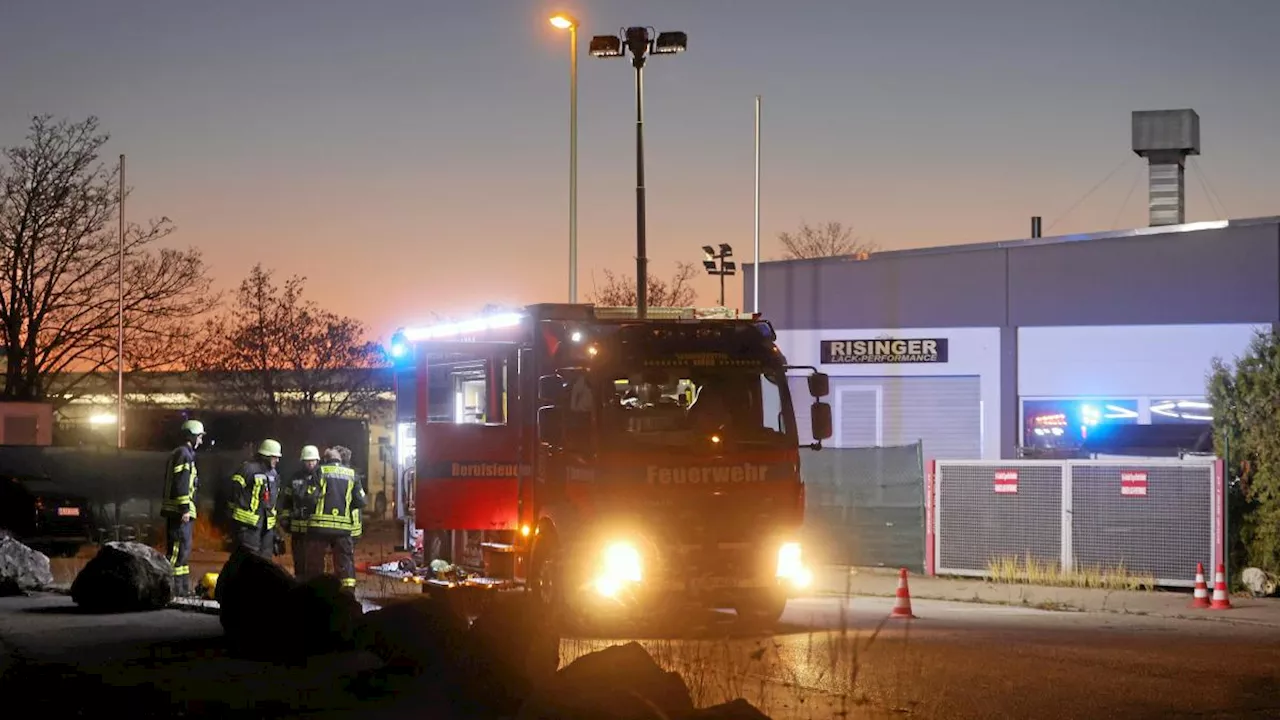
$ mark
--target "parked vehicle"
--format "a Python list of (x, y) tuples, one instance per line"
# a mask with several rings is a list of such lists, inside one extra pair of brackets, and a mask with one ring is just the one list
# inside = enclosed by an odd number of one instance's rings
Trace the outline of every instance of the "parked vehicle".
[(88, 500), (81, 496), (67, 492), (47, 477), (8, 475), (0, 477), (0, 527), (28, 546), (50, 555), (74, 556), (84, 544), (92, 542), (92, 520)]

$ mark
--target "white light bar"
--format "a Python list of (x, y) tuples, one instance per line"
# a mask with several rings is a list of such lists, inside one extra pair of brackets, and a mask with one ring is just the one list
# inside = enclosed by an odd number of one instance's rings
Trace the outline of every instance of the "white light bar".
[(491, 330), (518, 326), (525, 316), (518, 313), (505, 313), (492, 315), (456, 323), (451, 323), (419, 328), (406, 328), (402, 334), (407, 341), (412, 342), (461, 336)]
[[(648, 307), (647, 312), (647, 318), (653, 320), (685, 320), (708, 319), (751, 319), (755, 316), (751, 313), (741, 313), (731, 308), (715, 307), (711, 308), (673, 307)], [(638, 309), (634, 306), (595, 306), (594, 311), (596, 319), (631, 319), (638, 317)]]

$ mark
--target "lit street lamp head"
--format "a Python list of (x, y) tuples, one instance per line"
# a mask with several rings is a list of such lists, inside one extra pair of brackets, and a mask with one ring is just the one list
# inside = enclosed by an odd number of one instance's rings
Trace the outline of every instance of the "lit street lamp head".
[(558, 29), (564, 30), (578, 28), (578, 22), (573, 16), (563, 13), (559, 13), (550, 17), (549, 21), (552, 26)]

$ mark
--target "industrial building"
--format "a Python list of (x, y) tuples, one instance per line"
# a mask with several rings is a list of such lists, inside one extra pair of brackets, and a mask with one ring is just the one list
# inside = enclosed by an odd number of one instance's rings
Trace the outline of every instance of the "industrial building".
[[(1004, 242), (875, 253), (863, 260), (828, 258), (760, 263), (760, 311), (775, 324), (781, 346), (791, 364), (814, 366), (831, 375), (835, 447), (888, 446), (922, 441), (925, 457), (949, 459), (1017, 458), (1028, 448), (1069, 448), (1110, 426), (1191, 424), (1207, 429), (1206, 379), (1214, 356), (1230, 360), (1246, 349), (1256, 331), (1270, 331), (1280, 320), (1280, 218), (1185, 223), (1184, 158), (1199, 152), (1199, 118), (1193, 110), (1136, 112), (1133, 116), (1133, 150), (1149, 162), (1150, 226), (1131, 230), (1040, 238), (1036, 218), (1031, 238)], [(745, 307), (752, 307), (753, 265), (744, 266)]]

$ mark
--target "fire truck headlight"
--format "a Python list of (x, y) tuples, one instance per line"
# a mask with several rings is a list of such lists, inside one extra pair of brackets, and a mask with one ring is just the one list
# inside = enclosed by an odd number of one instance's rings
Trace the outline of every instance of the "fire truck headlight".
[(779, 580), (788, 581), (794, 588), (801, 589), (808, 587), (812, 582), (812, 571), (805, 567), (802, 561), (801, 544), (794, 542), (789, 542), (781, 545), (778, 554), (776, 576)]
[(603, 553), (600, 572), (595, 582), (595, 587), (598, 593), (606, 597), (615, 597), (627, 583), (639, 583), (642, 579), (642, 560), (638, 549), (632, 544), (625, 542), (616, 542), (607, 546)]

